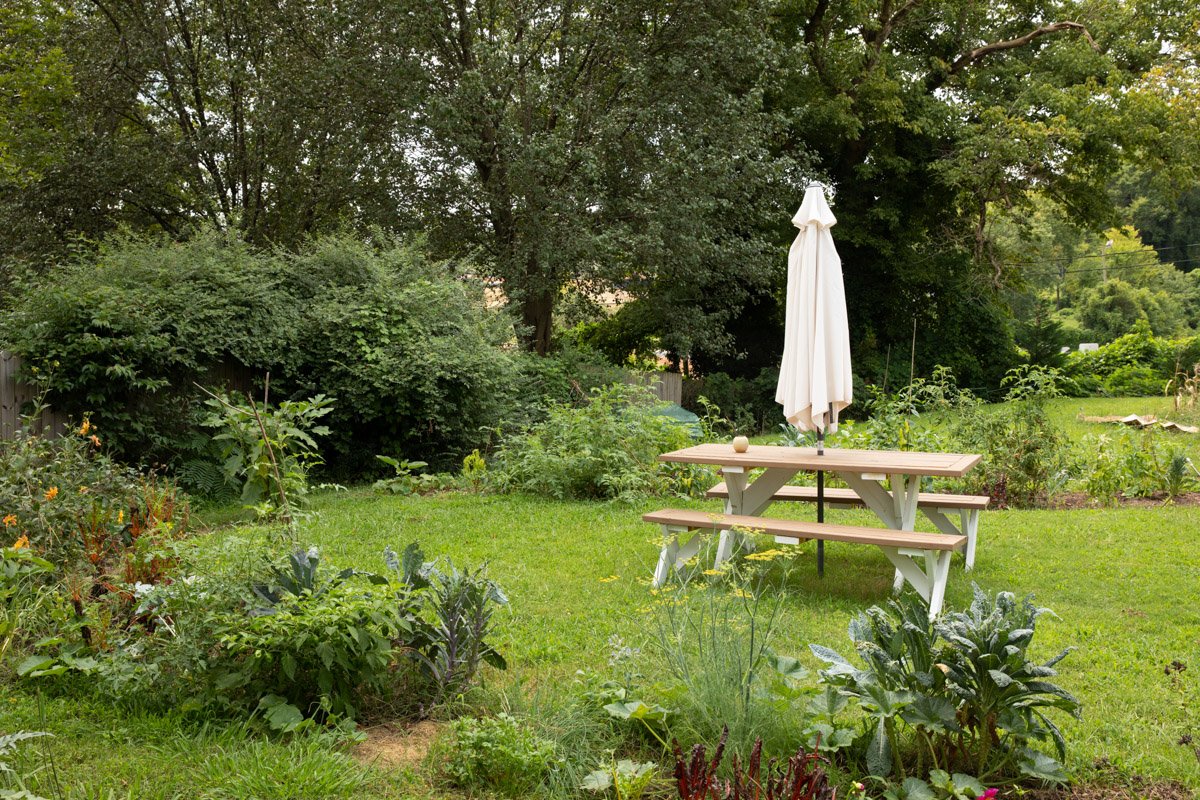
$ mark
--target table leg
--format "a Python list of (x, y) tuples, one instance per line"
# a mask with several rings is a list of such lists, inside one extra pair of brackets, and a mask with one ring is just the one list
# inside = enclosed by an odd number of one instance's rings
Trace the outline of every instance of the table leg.
[[(747, 487), (747, 477), (746, 470), (741, 467), (723, 467), (722, 472), (728, 492), (725, 504), (725, 514), (744, 514), (745, 494)], [(717, 568), (732, 557), (735, 541), (741, 548), (746, 545), (745, 538), (736, 532), (728, 529), (723, 529), (719, 536), (718, 546), (713, 569)]]
[[(747, 470), (742, 467), (722, 467), (728, 493), (725, 505), (725, 513), (753, 516), (759, 515), (772, 504), (776, 492), (796, 474), (796, 470), (781, 468), (767, 468), (752, 484), (748, 482)], [(714, 568), (730, 558), (735, 544), (744, 551), (753, 551), (753, 541), (736, 531), (721, 530)], [(777, 538), (779, 542), (794, 543), (793, 539)]]

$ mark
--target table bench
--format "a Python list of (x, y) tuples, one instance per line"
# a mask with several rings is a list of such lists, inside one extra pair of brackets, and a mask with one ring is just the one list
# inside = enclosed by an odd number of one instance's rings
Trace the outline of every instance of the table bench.
[[(953, 535), (770, 518), (740, 514), (719, 514), (692, 510), (664, 509), (643, 515), (644, 521), (660, 525), (665, 538), (652, 585), (659, 587), (665, 582), (672, 569), (679, 570), (685, 562), (698, 554), (705, 536), (727, 530), (753, 531), (797, 541), (814, 540), (869, 544), (879, 547), (907, 582), (911, 584), (929, 604), (931, 619), (941, 611), (952, 552), (962, 549), (968, 540), (962, 533)], [(698, 532), (687, 543), (680, 544), (679, 535), (693, 530)], [(918, 557), (924, 559), (925, 569), (916, 561)]]
[[(967, 540), (965, 552), (965, 569), (972, 570), (975, 558), (979, 512), (986, 509), (990, 501), (990, 497), (984, 496), (920, 492), (917, 496), (917, 508), (943, 533), (949, 535), (965, 535)], [(773, 502), (817, 502), (817, 492), (815, 487), (786, 485), (777, 489), (771, 498)], [(825, 488), (824, 493), (826, 506), (849, 506), (866, 507), (867, 503), (852, 489), (836, 488)], [(706, 497), (727, 500), (729, 496), (729, 489), (723, 481), (707, 491)], [(946, 514), (958, 512), (961, 525), (957, 528)]]

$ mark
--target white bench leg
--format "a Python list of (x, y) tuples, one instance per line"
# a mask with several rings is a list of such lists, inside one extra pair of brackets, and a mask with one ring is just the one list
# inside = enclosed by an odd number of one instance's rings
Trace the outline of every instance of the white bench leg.
[(932, 572), (931, 593), (929, 599), (929, 620), (934, 619), (941, 611), (948, 579), (951, 551), (929, 551), (926, 557)]
[[(932, 620), (941, 610), (948, 577), (951, 551), (918, 551), (887, 547), (882, 547), (883, 552), (895, 566), (897, 571), (929, 604), (930, 609), (929, 616)], [(927, 570), (923, 570), (913, 557), (916, 555), (924, 556)]]
[(655, 571), (652, 585), (656, 588), (661, 587), (665, 582), (671, 568), (675, 566), (679, 549), (678, 538), (679, 530), (663, 526), (664, 542)]
[(699, 531), (685, 544), (681, 545), (678, 537), (688, 529), (662, 525), (664, 543), (656, 569), (652, 585), (656, 588), (661, 587), (665, 582), (672, 568), (677, 571), (690, 559), (698, 554), (705, 535), (704, 531)]
[(972, 509), (959, 509), (960, 526), (956, 527), (947, 515), (950, 509), (928, 508), (921, 509), (926, 517), (937, 527), (940, 532), (950, 535), (964, 535), (968, 538), (965, 553), (965, 570), (973, 569), (975, 551), (976, 535), (978, 523), (978, 510)]

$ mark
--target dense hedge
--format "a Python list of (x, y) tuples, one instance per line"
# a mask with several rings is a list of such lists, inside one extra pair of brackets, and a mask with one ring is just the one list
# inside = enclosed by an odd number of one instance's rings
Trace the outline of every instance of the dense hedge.
[(1154, 395), (1163, 393), (1167, 383), (1179, 372), (1190, 372), (1193, 366), (1200, 363), (1200, 335), (1180, 338), (1155, 337), (1148, 326), (1142, 321), (1130, 332), (1090, 352), (1074, 352), (1069, 354), (1064, 373), (1074, 381), (1074, 390), (1080, 394), (1105, 394), (1113, 396)]
[(340, 472), (357, 471), (377, 453), (400, 454), (446, 464), (479, 443), (513, 405), (519, 371), (512, 349), (513, 327), (504, 315), (484, 309), (481, 289), (424, 260), (416, 248), (390, 240), (372, 244), (340, 237), (318, 240), (298, 254), (255, 248), (225, 234), (207, 231), (184, 243), (129, 237), (117, 239), (23, 287), (0, 322), (0, 345), (23, 357), (29, 376), (42, 380), (52, 406), (77, 416), (90, 412), (116, 454), (128, 460), (169, 462), (197, 455), (208, 438), (196, 435), (198, 383), (213, 383), (214, 376), (242, 370), (259, 381), (270, 370), (273, 398), (321, 393), (336, 398), (327, 461)]

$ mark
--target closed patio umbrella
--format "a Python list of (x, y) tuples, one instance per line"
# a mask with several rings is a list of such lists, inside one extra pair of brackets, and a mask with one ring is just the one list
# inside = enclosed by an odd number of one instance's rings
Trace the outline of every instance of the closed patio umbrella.
[[(789, 250), (784, 352), (775, 396), (788, 422), (803, 431), (816, 431), (818, 439), (818, 455), (823, 455), (825, 433), (837, 431), (838, 414), (852, 401), (852, 379), (848, 324), (841, 264), (830, 231), (836, 220), (819, 185), (809, 184), (800, 207), (792, 221), (800, 232)], [(824, 474), (817, 470), (818, 522), (824, 522)], [(818, 573), (823, 574), (823, 542), (818, 541)]]

